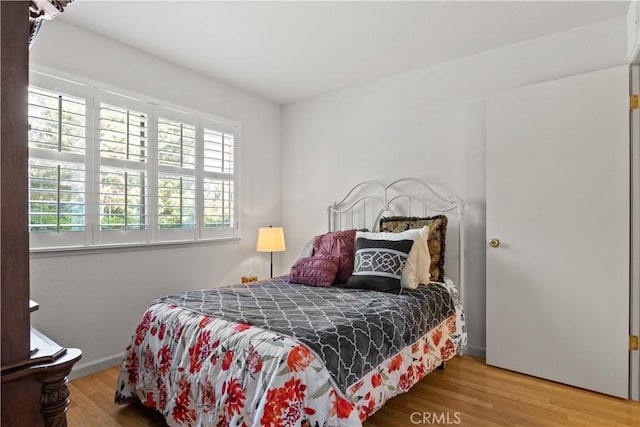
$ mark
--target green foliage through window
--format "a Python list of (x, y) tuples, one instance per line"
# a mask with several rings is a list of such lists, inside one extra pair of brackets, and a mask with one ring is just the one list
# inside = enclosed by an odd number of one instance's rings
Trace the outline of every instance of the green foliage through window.
[(196, 225), (195, 197), (196, 199), (195, 178), (164, 174), (159, 175), (158, 190), (158, 209), (159, 227), (162, 229), (194, 229)]
[(100, 172), (100, 229), (109, 231), (118, 230), (125, 231), (142, 230), (146, 229), (146, 181), (145, 172), (113, 168), (102, 168)]
[(31, 159), (29, 163), (29, 229), (33, 232), (85, 231), (85, 173), (82, 165), (67, 164), (50, 162)]

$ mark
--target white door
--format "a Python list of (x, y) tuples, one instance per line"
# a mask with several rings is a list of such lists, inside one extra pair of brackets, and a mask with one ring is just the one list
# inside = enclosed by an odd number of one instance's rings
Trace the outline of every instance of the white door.
[[(630, 227), (629, 66), (621, 66), (516, 89), (490, 97), (487, 107), (487, 364), (617, 396), (629, 397), (629, 265)], [(499, 247), (489, 246), (490, 239), (499, 239)]]

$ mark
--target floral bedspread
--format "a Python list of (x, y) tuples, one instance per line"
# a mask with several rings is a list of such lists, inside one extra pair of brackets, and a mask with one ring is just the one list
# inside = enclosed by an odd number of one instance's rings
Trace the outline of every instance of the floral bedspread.
[(187, 291), (161, 298), (158, 302), (163, 302), (204, 315), (259, 327), (289, 337), (306, 346), (323, 361), (333, 380), (333, 385), (345, 394), (348, 388), (381, 363), (414, 342), (455, 312), (455, 304), (451, 293), (442, 285), (420, 286), (414, 290), (406, 290), (400, 294), (382, 293), (364, 289), (350, 289), (334, 286), (326, 288), (289, 283), (284, 277), (256, 282), (250, 285), (236, 285), (210, 289)]
[(170, 426), (358, 426), (390, 398), (407, 390), (442, 362), (454, 356), (457, 347), (466, 336), (462, 331), (460, 312), (449, 317), (416, 341), (382, 363), (343, 393), (332, 385), (331, 376), (321, 360), (307, 347), (287, 336), (245, 324), (208, 316), (165, 303), (155, 303), (148, 308), (125, 352), (118, 381), (115, 399), (116, 403), (128, 403), (139, 399), (143, 404), (162, 413)]

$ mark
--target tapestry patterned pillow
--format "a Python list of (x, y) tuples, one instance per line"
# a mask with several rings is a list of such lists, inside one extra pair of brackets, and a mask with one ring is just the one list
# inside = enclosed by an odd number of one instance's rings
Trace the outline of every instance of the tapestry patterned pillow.
[(430, 258), (430, 275), (432, 281), (442, 282), (444, 279), (445, 245), (446, 231), (448, 219), (445, 215), (439, 215), (424, 218), (412, 217), (389, 217), (380, 219), (380, 232), (402, 232), (410, 229), (421, 228), (425, 226), (429, 226), (429, 232), (427, 241)]
[(409, 253), (407, 261), (402, 274), (401, 284), (404, 289), (416, 289), (419, 284), (428, 284), (430, 281), (430, 256), (428, 250), (428, 226), (421, 229), (412, 229), (397, 233), (383, 232), (379, 233), (361, 232), (356, 232), (356, 238), (364, 238), (372, 240), (413, 240), (414, 243)]
[(346, 286), (350, 288), (368, 289), (383, 292), (399, 293), (402, 289), (401, 282), (402, 274), (414, 241), (410, 240), (372, 240), (364, 238), (357, 238), (353, 274), (348, 280)]

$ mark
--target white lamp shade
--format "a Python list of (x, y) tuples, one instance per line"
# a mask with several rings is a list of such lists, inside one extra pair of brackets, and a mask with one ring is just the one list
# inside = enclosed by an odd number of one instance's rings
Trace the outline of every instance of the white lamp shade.
[(259, 229), (256, 247), (256, 251), (261, 252), (281, 252), (286, 250), (284, 231), (282, 227), (260, 227)]

